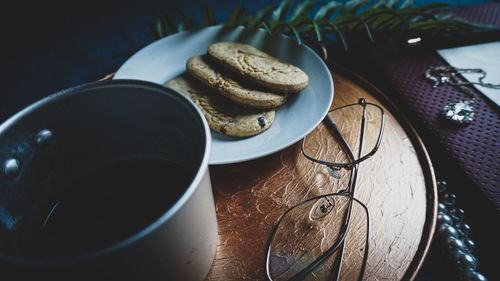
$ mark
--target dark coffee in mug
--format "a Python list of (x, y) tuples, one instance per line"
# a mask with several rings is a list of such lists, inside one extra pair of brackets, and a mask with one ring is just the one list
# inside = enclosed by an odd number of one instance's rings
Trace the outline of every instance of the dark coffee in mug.
[(79, 178), (69, 185), (62, 188), (62, 193), (55, 196), (53, 205), (48, 209), (46, 217), (41, 222), (39, 233), (33, 247), (32, 257), (38, 259), (70, 257), (89, 252), (106, 248), (131, 236), (155, 221), (170, 208), (182, 194), (190, 184), (192, 177), (192, 172), (170, 161), (151, 159), (134, 159), (115, 163), (100, 168)]

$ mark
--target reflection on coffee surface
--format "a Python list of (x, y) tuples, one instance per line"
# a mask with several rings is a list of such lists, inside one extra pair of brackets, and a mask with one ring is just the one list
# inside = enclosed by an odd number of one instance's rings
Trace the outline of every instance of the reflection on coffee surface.
[(68, 257), (105, 248), (123, 240), (135, 234), (159, 218), (182, 194), (190, 183), (193, 174), (188, 170), (169, 161), (148, 159), (136, 159), (116, 163), (99, 169), (81, 178), (65, 188), (65, 192), (58, 198), (46, 217), (38, 234), (33, 253), (33, 258), (53, 258)]

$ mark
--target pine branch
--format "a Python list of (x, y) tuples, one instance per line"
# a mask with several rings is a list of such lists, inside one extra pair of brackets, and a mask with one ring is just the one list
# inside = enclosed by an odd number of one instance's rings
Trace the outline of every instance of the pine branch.
[[(228, 26), (242, 25), (255, 28), (262, 28), (271, 34), (280, 32), (293, 37), (300, 45), (305, 37), (309, 39), (314, 37), (317, 42), (321, 42), (326, 35), (335, 35), (346, 50), (348, 50), (348, 42), (344, 32), (364, 32), (370, 40), (374, 41), (373, 32), (377, 31), (398, 30), (427, 30), (447, 32), (490, 28), (451, 17), (447, 14), (440, 13), (440, 9), (447, 6), (439, 3), (433, 3), (413, 8), (413, 0), (381, 0), (374, 4), (367, 0), (331, 1), (320, 3), (316, 0), (295, 1), (289, 0), (283, 0), (277, 4), (265, 6), (253, 14), (247, 14), (244, 7), (236, 7), (227, 19), (219, 22)], [(201, 25), (195, 26), (192, 20), (180, 13), (176, 20), (169, 16), (165, 16), (158, 20), (149, 28), (155, 38), (160, 38), (175, 32), (218, 24), (213, 12), (210, 6), (203, 5), (204, 21)]]

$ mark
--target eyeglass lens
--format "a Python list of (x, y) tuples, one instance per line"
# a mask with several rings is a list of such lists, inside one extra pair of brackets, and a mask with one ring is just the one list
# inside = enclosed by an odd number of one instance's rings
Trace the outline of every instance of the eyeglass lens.
[[(340, 245), (343, 240), (346, 244), (346, 249), (343, 253), (343, 264), (349, 262), (349, 267), (344, 267), (340, 274), (350, 280), (355, 280), (360, 275), (366, 249), (368, 230), (368, 215), (364, 207), (358, 202), (345, 195), (326, 195), (306, 201), (291, 209), (282, 217), (272, 238), (269, 250), (268, 271), (272, 280), (288, 280), (293, 279), (321, 257), (325, 255), (325, 260), (321, 260), (321, 266), (315, 267), (305, 280), (312, 278), (316, 280), (328, 280), (331, 276), (337, 254), (333, 251), (335, 247)], [(348, 217), (350, 220), (349, 225), (346, 230)]]
[[(327, 126), (320, 126), (314, 131), (315, 137), (307, 136), (304, 140), (304, 153), (315, 159), (325, 162), (345, 164), (364, 157), (373, 152), (376, 148), (378, 140), (380, 139), (381, 129), (383, 125), (383, 112), (376, 106), (369, 104), (365, 106), (358, 104), (349, 105), (329, 112), (327, 118), (329, 118), (325, 124)], [(336, 127), (351, 150), (352, 156), (347, 153), (332, 131), (332, 126)], [(360, 144), (363, 146), (359, 155)]]

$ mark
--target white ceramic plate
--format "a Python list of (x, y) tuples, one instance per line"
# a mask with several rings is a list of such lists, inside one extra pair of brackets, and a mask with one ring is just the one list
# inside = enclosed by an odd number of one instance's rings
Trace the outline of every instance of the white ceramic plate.
[(290, 38), (280, 35), (269, 35), (266, 31), (259, 29), (251, 29), (242, 27), (230, 28), (219, 26), (214, 26), (195, 31), (178, 33), (161, 39), (147, 46), (135, 54), (122, 65), (115, 75), (113, 79), (139, 79), (162, 84), (184, 72), (186, 62), (191, 56), (206, 53), (208, 46), (214, 42), (233, 41), (247, 43), (265, 51), (274, 56), (299, 67), (309, 75), (309, 84), (306, 89), (295, 95), (291, 95), (285, 104), (277, 109), (274, 123), (268, 130), (256, 136), (242, 139), (231, 138), (218, 133), (212, 132), (212, 151), (209, 164), (226, 164), (250, 160), (271, 154), (291, 145), (300, 140), (319, 124), (328, 111), (333, 98), (333, 80), (328, 68), (317, 54), (307, 46), (298, 44)]

